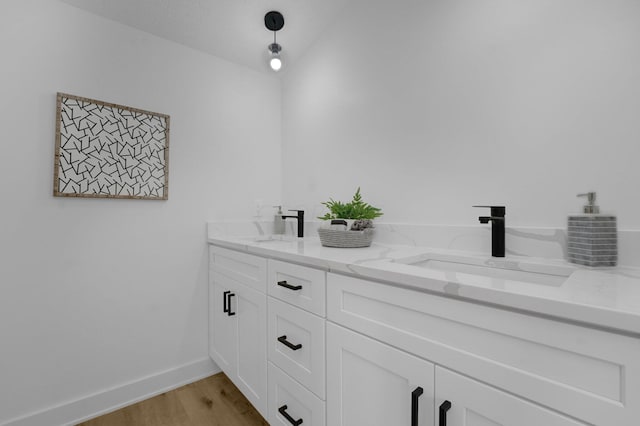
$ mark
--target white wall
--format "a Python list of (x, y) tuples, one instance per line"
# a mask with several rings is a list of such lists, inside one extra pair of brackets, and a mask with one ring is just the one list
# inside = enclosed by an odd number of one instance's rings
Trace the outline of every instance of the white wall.
[[(205, 224), (207, 220), (250, 219), (254, 198), (277, 201), (281, 198), (280, 129), (280, 81), (94, 16), (54, 0), (4, 0), (0, 17), (0, 114), (2, 118), (0, 184), (0, 423), (179, 367), (207, 359), (207, 264)], [(142, 201), (53, 198), (52, 188), (56, 95), (59, 91), (169, 114), (171, 118), (169, 201)]]
[(317, 214), (324, 211), (318, 203), (331, 197), (348, 200), (359, 185), (366, 200), (384, 209), (386, 222), (475, 225), (480, 211), (470, 207), (475, 204), (504, 203), (507, 207), (507, 226), (566, 227), (566, 214), (579, 211), (583, 202), (575, 198), (577, 193), (596, 189), (603, 211), (618, 213), (620, 229), (640, 229), (640, 199), (637, 195), (640, 151), (640, 1), (531, 0), (420, 0), (384, 1), (357, 1), (288, 72), (283, 83), (283, 194), (285, 203), (305, 206)]

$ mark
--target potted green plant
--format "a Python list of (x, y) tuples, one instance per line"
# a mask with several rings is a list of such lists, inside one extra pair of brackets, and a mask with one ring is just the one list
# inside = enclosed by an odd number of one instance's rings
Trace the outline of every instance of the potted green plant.
[(322, 203), (329, 211), (323, 216), (318, 217), (318, 219), (329, 221), (330, 227), (321, 227), (318, 231), (320, 236), (321, 242), (324, 246), (337, 247), (365, 247), (371, 244), (373, 232), (373, 219), (377, 218), (383, 215), (381, 209), (373, 206), (363, 201), (360, 191), (360, 187), (358, 187), (351, 201), (347, 202), (336, 201), (332, 199)]

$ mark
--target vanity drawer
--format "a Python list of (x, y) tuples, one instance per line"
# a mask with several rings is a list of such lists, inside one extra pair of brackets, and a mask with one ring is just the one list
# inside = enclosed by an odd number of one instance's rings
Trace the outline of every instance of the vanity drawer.
[(268, 359), (322, 399), (325, 399), (325, 321), (321, 318), (269, 296), (268, 305)]
[(294, 421), (302, 420), (302, 425), (309, 426), (324, 426), (326, 422), (325, 417), (325, 403), (315, 395), (306, 389), (269, 361), (268, 366), (268, 381), (269, 385), (268, 396), (268, 420), (271, 426), (291, 426), (292, 422), (284, 416), (284, 412)]
[(263, 258), (231, 250), (211, 245), (209, 246), (210, 266), (210, 272), (216, 272), (231, 278), (249, 287), (262, 293), (266, 293), (267, 264), (267, 260)]
[(496, 308), (374, 282), (330, 273), (327, 279), (327, 316), (329, 320), (347, 327), (488, 384), (595, 425), (635, 425), (640, 417), (640, 339), (546, 318)]
[(268, 294), (277, 298), (323, 317), (325, 316), (326, 272), (321, 270), (306, 267), (274, 260), (269, 260), (268, 269)]

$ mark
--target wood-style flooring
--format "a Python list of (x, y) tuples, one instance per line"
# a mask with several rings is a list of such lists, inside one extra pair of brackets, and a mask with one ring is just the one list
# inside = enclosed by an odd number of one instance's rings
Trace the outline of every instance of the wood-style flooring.
[(77, 426), (254, 426), (268, 426), (268, 424), (227, 377), (222, 372), (210, 377), (124, 408), (80, 424)]

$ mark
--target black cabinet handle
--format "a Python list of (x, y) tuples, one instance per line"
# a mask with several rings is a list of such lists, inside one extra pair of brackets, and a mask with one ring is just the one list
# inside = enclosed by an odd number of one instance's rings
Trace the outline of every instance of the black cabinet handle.
[(411, 397), (411, 426), (418, 426), (418, 419), (419, 403), (418, 399), (423, 393), (423, 387), (418, 387), (412, 392)]
[(300, 285), (292, 285), (288, 284), (286, 280), (284, 281), (278, 281), (277, 284), (279, 286), (284, 287), (291, 290), (297, 291), (302, 289), (302, 286)]
[(447, 400), (445, 400), (439, 407), (439, 426), (446, 426), (447, 424), (447, 412), (451, 407), (451, 402)]
[(228, 313), (229, 312), (228, 299), (228, 295), (232, 292), (228, 291), (225, 291), (223, 294), (223, 311), (224, 313)]
[(279, 406), (278, 410), (280, 414), (284, 417), (294, 426), (298, 426), (302, 424), (303, 423), (303, 419), (301, 418), (297, 420), (294, 420), (286, 411), (288, 407), (286, 406), (288, 405), (284, 405), (280, 407)]
[(233, 297), (236, 295), (233, 293), (229, 292), (228, 296), (228, 308), (227, 312), (228, 316), (233, 316), (237, 314), (235, 312), (231, 312), (231, 297)]
[(278, 337), (278, 341), (283, 344), (289, 348), (294, 351), (298, 350), (302, 348), (302, 344), (295, 344), (295, 345), (289, 342), (286, 335), (285, 335)]

